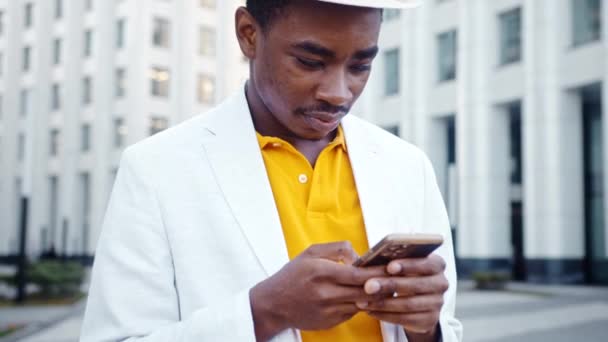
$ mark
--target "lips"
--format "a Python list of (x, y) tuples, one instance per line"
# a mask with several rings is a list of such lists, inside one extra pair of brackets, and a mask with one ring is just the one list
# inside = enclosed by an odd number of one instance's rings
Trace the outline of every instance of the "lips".
[(337, 128), (343, 115), (340, 115), (340, 113), (335, 113), (335, 114), (324, 112), (308, 112), (305, 116), (307, 120), (311, 126), (314, 130), (324, 132), (328, 132), (332, 131)]
[(325, 112), (310, 112), (306, 114), (313, 118), (321, 121), (327, 123), (331, 123), (340, 120), (341, 116), (339, 113), (335, 114), (333, 114)]

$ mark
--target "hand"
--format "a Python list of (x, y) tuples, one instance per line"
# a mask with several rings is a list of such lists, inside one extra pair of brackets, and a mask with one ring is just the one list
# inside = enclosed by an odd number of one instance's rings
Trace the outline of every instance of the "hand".
[(403, 326), (407, 334), (425, 334), (434, 335), (438, 326), (440, 312), (443, 305), (443, 296), (449, 287), (449, 283), (444, 275), (445, 261), (439, 256), (434, 254), (426, 258), (406, 259), (394, 260), (388, 264), (387, 271), (391, 276), (368, 279), (364, 286), (366, 293), (373, 295), (380, 295), (380, 300), (357, 303), (358, 307), (366, 311), (372, 316), (380, 320), (389, 322)]
[(283, 267), (280, 271), (253, 287), (250, 292), (250, 298), (255, 326), (257, 341), (266, 341), (284, 329), (293, 328), (305, 330), (315, 330), (328, 329), (349, 319), (359, 310), (355, 302), (371, 300), (376, 298), (365, 293), (363, 286), (367, 280), (373, 277), (379, 278), (388, 276), (384, 266), (364, 268), (351, 266), (357, 256), (349, 242), (338, 242), (311, 246)]

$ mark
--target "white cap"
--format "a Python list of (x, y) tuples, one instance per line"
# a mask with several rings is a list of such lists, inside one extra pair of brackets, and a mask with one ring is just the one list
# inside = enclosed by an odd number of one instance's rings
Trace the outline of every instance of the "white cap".
[(421, 0), (318, 0), (320, 1), (338, 4), (352, 6), (366, 7), (377, 8), (391, 8), (400, 9), (413, 8), (418, 6)]

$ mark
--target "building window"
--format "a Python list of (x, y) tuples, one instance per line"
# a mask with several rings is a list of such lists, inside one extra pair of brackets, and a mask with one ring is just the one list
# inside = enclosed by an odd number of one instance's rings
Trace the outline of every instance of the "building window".
[(522, 143), (522, 134), (521, 130), (522, 126), (521, 117), (521, 101), (513, 104), (509, 105), (508, 109), (509, 115), (510, 154), (511, 166), (511, 184), (522, 184)]
[(0, 11), (0, 35), (2, 35), (4, 30), (4, 11)]
[(55, 0), (55, 18), (59, 19), (62, 18), (63, 14), (63, 0)]
[(92, 82), (91, 78), (87, 76), (83, 78), (82, 85), (82, 103), (85, 104), (90, 104), (92, 100)]
[(116, 47), (119, 48), (123, 48), (124, 46), (125, 39), (126, 25), (126, 20), (124, 19), (120, 19), (117, 21), (116, 42)]
[(58, 84), (53, 84), (51, 90), (51, 108), (52, 110), (56, 110), (60, 109), (61, 105), (61, 92), (60, 85)]
[(401, 14), (401, 10), (397, 9), (385, 9), (383, 13), (383, 16), (385, 21), (389, 21), (394, 20), (399, 18)]
[(87, 11), (91, 11), (93, 8), (93, 0), (85, 0), (85, 8)]
[(198, 102), (202, 104), (213, 104), (215, 100), (215, 80), (212, 76), (206, 75), (199, 75), (198, 77), (197, 96)]
[(33, 4), (31, 3), (26, 3), (24, 9), (24, 26), (27, 28), (31, 27), (33, 23)]
[(384, 56), (385, 66), (384, 70), (385, 72), (385, 95), (394, 95), (399, 93), (400, 89), (400, 69), (399, 71), (400, 54), (399, 49), (392, 49), (385, 52)]
[(117, 69), (116, 70), (116, 81), (115, 96), (118, 97), (124, 97), (126, 93), (126, 70), (123, 68), (119, 68)]
[(602, 17), (601, 2), (600, 0), (571, 0), (573, 20), (572, 19), (573, 43), (575, 46), (599, 40), (601, 35), (601, 21)]
[(168, 48), (170, 45), (170, 25), (168, 19), (158, 18), (154, 18), (153, 25), (153, 35), (152, 40), (154, 46), (159, 47)]
[(20, 112), (21, 116), (25, 116), (28, 114), (29, 108), (29, 90), (27, 89), (22, 89), (20, 93)]
[(19, 133), (18, 137), (17, 152), (17, 156), (19, 161), (23, 161), (24, 160), (25, 152), (25, 137), (23, 133)]
[(57, 129), (53, 129), (50, 131), (49, 142), (49, 152), (51, 156), (55, 156), (58, 155), (59, 147), (60, 141), (59, 143), (60, 135), (60, 131)]
[(61, 39), (57, 38), (53, 40), (53, 64), (57, 65), (57, 64), (61, 63), (61, 53), (62, 43)]
[(199, 47), (199, 54), (202, 56), (214, 56), (216, 52), (215, 47), (215, 41), (216, 37), (215, 32), (212, 28), (206, 27), (200, 27), (199, 34), (200, 34)]
[(168, 121), (167, 119), (162, 117), (152, 116), (150, 119), (150, 135), (153, 135), (164, 130), (168, 127)]
[(150, 71), (151, 89), (151, 93), (153, 96), (164, 97), (169, 97), (169, 89), (170, 73), (168, 69), (160, 67), (153, 67)]
[(521, 46), (522, 48), (521, 39), (521, 7), (504, 13), (500, 14), (499, 18), (500, 26), (500, 64), (507, 64), (519, 61), (521, 60)]
[(114, 121), (114, 128), (113, 132), (114, 132), (113, 136), (114, 146), (118, 148), (122, 147), (124, 145), (126, 136), (127, 134), (127, 128), (124, 122), (124, 118), (115, 118)]
[(208, 8), (212, 9), (216, 7), (216, 0), (200, 0), (200, 6), (204, 8)]
[(456, 29), (451, 31), (445, 32), (438, 35), (438, 78), (440, 82), (452, 80), (456, 78), (457, 34)]
[(85, 57), (87, 57), (91, 56), (93, 47), (93, 34), (92, 30), (86, 30), (84, 34), (84, 48), (83, 53)]
[(90, 150), (90, 146), (91, 138), (90, 136), (91, 132), (90, 125), (88, 124), (83, 124), (81, 127), (81, 150), (82, 152), (86, 152)]
[(27, 46), (23, 48), (22, 63), (22, 70), (25, 71), (29, 71), (29, 70), (31, 66), (31, 47)]

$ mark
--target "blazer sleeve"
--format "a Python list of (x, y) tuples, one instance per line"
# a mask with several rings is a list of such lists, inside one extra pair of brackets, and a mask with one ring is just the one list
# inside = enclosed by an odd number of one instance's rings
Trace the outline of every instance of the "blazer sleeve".
[(462, 341), (462, 325), (459, 320), (455, 318), (455, 313), (457, 281), (454, 253), (450, 225), (446, 209), (438, 186), (433, 168), (428, 158), (424, 154), (424, 184), (425, 188), (424, 213), (424, 222), (423, 226), (431, 230), (440, 232), (444, 238), (444, 244), (436, 251), (444, 259), (446, 264), (445, 275), (449, 282), (449, 288), (444, 296), (444, 304), (440, 317), (440, 324), (443, 342), (458, 342)]
[(227, 298), (220, 305), (203, 307), (186, 318), (180, 317), (179, 298), (175, 285), (172, 257), (157, 196), (152, 185), (149, 166), (137, 161), (139, 155), (128, 149), (124, 153), (105, 217), (96, 253), (87, 305), (80, 338), (81, 342), (120, 341), (255, 341), (254, 328), (249, 299), (248, 289)]

